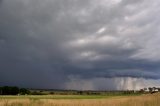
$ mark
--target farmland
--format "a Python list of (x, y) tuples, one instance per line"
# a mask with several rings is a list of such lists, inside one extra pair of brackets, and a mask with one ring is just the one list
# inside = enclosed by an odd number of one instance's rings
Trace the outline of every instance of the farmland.
[(35, 95), (11, 96), (0, 96), (0, 106), (160, 106), (160, 93), (156, 93), (154, 94), (148, 94), (136, 95), (122, 96), (124, 95), (119, 96), (97, 95)]

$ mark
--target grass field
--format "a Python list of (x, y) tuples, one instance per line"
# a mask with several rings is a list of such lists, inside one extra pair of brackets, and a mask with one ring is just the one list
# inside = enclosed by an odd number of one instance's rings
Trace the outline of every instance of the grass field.
[(0, 96), (0, 106), (160, 106), (160, 93), (156, 93), (158, 94), (149, 94), (133, 96), (100, 96), (93, 95), (89, 96), (81, 95), (83, 96), (73, 95), (57, 95), (53, 96), (49, 95), (43, 96)]

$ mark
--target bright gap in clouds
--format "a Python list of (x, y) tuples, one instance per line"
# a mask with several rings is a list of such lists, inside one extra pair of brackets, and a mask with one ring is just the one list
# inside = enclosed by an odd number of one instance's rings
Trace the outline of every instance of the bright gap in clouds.
[(103, 27), (101, 28), (97, 31), (97, 34), (101, 34), (107, 29)]

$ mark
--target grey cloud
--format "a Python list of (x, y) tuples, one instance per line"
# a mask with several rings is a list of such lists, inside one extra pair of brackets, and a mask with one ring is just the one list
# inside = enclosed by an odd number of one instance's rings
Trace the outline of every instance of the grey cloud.
[[(160, 40), (159, 33), (159, 22), (160, 22), (158, 13), (159, 11), (158, 1), (145, 0), (121, 0), (112, 1), (102, 0), (100, 3), (99, 0), (87, 0), (83, 1), (79, 0), (45, 0), (47, 1), (39, 0), (6, 0), (4, 1), (0, 1), (0, 71), (0, 81), (2, 81), (1, 85), (9, 84), (27, 87), (54, 88), (64, 88), (69, 87), (65, 84), (71, 85), (71, 81), (70, 76), (79, 76), (78, 80), (82, 80), (82, 86), (86, 79), (87, 80), (102, 78), (130, 77), (134, 78), (159, 79), (160, 75), (159, 71), (160, 67), (159, 65), (160, 61), (159, 55), (160, 53), (158, 44)], [(93, 80), (87, 88), (100, 89), (101, 85), (96, 84), (97, 80)], [(111, 87), (117, 89), (116, 84)]]

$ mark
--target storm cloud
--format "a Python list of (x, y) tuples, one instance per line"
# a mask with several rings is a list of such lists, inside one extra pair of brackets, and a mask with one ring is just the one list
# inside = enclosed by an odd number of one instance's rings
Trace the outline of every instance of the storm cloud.
[[(148, 85), (158, 86), (160, 83), (156, 82), (160, 79), (160, 48), (159, 44), (160, 40), (160, 14), (159, 16), (160, 8), (160, 1), (156, 0), (97, 0), (21, 0), (0, 0), (0, 85), (14, 85), (33, 88), (74, 89), (91, 89), (95, 90), (106, 89), (136, 89), (147, 86), (145, 83), (148, 82)], [(112, 85), (109, 84), (113, 81)]]

